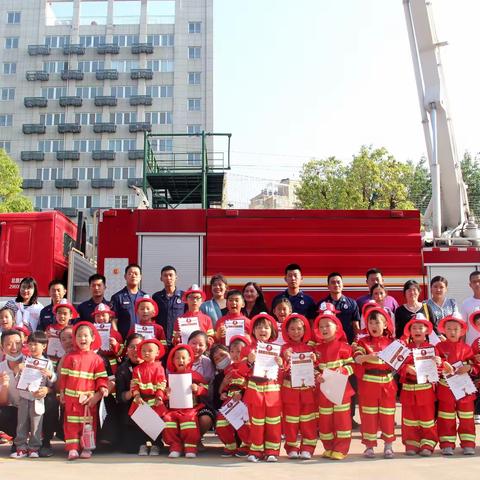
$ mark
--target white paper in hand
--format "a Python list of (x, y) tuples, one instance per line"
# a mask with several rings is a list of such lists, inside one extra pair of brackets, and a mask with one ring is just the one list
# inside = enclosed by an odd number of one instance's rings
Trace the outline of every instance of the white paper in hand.
[(430, 344), (434, 346), (441, 342), (441, 341), (437, 334), (433, 331), (432, 332), (432, 333), (428, 335), (428, 339)]
[(293, 388), (300, 387), (311, 387), (315, 385), (314, 368), (313, 361), (311, 357), (311, 353), (308, 352), (304, 353), (292, 353), (291, 358), (291, 384)]
[(270, 380), (276, 380), (278, 375), (279, 367), (277, 363), (277, 358), (280, 356), (281, 346), (267, 343), (259, 342), (257, 346), (255, 363), (254, 364), (253, 376)]
[(320, 391), (324, 394), (326, 398), (336, 405), (340, 405), (343, 403), (343, 399), (345, 392), (348, 380), (348, 376), (340, 372), (328, 369), (325, 369), (322, 374), (323, 380), (324, 380), (320, 385)]
[(105, 403), (104, 398), (102, 398), (99, 404), (99, 410), (98, 414), (99, 418), (100, 428), (102, 428), (104, 423), (107, 416), (107, 412)]
[(165, 423), (157, 413), (147, 404), (143, 404), (138, 406), (134, 413), (131, 415), (131, 419), (151, 438), (155, 441), (158, 437), (165, 427)]
[(144, 337), (145, 340), (155, 339), (154, 325), (143, 325), (135, 324), (135, 333), (140, 334)]
[(110, 349), (110, 342), (111, 324), (106, 323), (100, 324), (96, 323), (94, 324), (100, 336), (102, 344), (100, 349), (105, 352), (108, 352)]
[(226, 346), (230, 346), (231, 338), (238, 335), (243, 336), (245, 335), (244, 320), (242, 319), (234, 319), (230, 320), (226, 320), (224, 324), (226, 330), (226, 334), (225, 341)]
[(249, 415), (247, 406), (241, 401), (237, 401), (232, 399), (227, 403), (219, 410), (236, 431), (239, 429), (249, 420)]
[(406, 360), (410, 354), (409, 348), (404, 345), (399, 341), (395, 340), (385, 348), (385, 349), (378, 353), (378, 357), (393, 368), (394, 370), (398, 370)]
[(48, 339), (47, 354), (50, 357), (60, 358), (64, 356), (65, 352), (61, 344), (59, 336), (56, 332), (50, 331), (48, 335)]
[(168, 374), (168, 385), (171, 391), (169, 397), (169, 407), (173, 409), (182, 408), (193, 408), (192, 381), (192, 373), (185, 373), (183, 374)]
[(179, 327), (181, 336), (181, 344), (187, 344), (189, 338), (191, 334), (195, 331), (201, 330), (199, 324), (198, 317), (180, 317), (177, 319)]
[[(468, 373), (463, 374), (453, 373), (452, 375), (444, 374), (444, 377), (454, 396), (457, 401), (460, 400), (466, 396), (478, 392)], [(462, 361), (458, 361), (451, 366), (454, 367), (455, 371), (463, 365)]]
[(427, 347), (425, 348), (416, 348), (412, 350), (416, 372), (418, 384), (435, 383), (439, 381), (437, 366), (435, 358), (435, 351), (434, 347)]

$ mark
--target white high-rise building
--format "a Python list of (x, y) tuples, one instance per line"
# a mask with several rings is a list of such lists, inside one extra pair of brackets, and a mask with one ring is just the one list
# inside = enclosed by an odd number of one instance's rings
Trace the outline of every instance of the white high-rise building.
[[(25, 192), (39, 209), (61, 209), (73, 217), (82, 208), (88, 215), (94, 208), (131, 207), (135, 205), (135, 195), (129, 185), (140, 185), (142, 176), (144, 131), (150, 129), (155, 133), (194, 133), (213, 129), (213, 63), (212, 58), (213, 0), (1, 0), (0, 5), (0, 148), (4, 148), (20, 166)], [(173, 152), (178, 140), (188, 157), (188, 140), (167, 136), (158, 139), (153, 147), (159, 152)]]

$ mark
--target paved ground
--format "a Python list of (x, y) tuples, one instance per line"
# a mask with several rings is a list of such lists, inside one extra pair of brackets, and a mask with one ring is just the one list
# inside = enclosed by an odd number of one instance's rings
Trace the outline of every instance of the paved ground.
[[(292, 479), (304, 480), (313, 479), (365, 479), (377, 480), (453, 479), (464, 480), (477, 479), (480, 474), (480, 446), (475, 457), (464, 457), (458, 448), (454, 457), (443, 458), (437, 450), (432, 458), (408, 457), (403, 455), (403, 447), (398, 439), (395, 444), (396, 456), (391, 460), (383, 460), (379, 447), (378, 458), (373, 460), (364, 459), (361, 454), (363, 449), (359, 439), (359, 433), (355, 431), (349, 456), (341, 462), (321, 459), (320, 455), (323, 451), (321, 445), (317, 446), (316, 455), (311, 461), (288, 460), (283, 451), (279, 462), (275, 464), (260, 463), (252, 464), (243, 459), (220, 459), (221, 449), (217, 439), (209, 435), (206, 439), (207, 451), (200, 454), (197, 459), (189, 460), (182, 458), (174, 460), (167, 459), (163, 453), (158, 457), (139, 457), (135, 455), (111, 454), (96, 453), (91, 460), (78, 460), (74, 462), (67, 462), (62, 443), (55, 443), (55, 456), (47, 459), (28, 459), (14, 460), (8, 458), (9, 446), (0, 446), (0, 480), (31, 480), (58, 479), (108, 480), (113, 479), (130, 480), (147, 480), (147, 477), (166, 479), (191, 480), (212, 480), (216, 479), (229, 480), (267, 480), (266, 475), (275, 480)], [(480, 434), (479, 427), (476, 435)]]

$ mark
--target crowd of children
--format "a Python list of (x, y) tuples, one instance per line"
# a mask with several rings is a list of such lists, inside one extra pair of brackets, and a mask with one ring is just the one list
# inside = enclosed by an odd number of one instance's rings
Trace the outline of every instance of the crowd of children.
[[(158, 456), (166, 445), (169, 458), (196, 458), (203, 433), (213, 428), (224, 445), (222, 457), (244, 457), (251, 462), (277, 462), (283, 441), (288, 459), (312, 459), (319, 439), (323, 447), (322, 458), (341, 461), (348, 455), (352, 436), (352, 397), (357, 394), (361, 423), (360, 432), (366, 458), (374, 458), (378, 439), (383, 440), (383, 458), (394, 458), (395, 414), (398, 397), (402, 406), (401, 435), (406, 455), (430, 456), (438, 444), (443, 455), (453, 456), (458, 437), (464, 455), (475, 455), (474, 392), (456, 399), (446, 379), (454, 375), (467, 374), (475, 380), (480, 376), (480, 342), (477, 337), (470, 346), (464, 340), (468, 325), (458, 314), (447, 315), (435, 325), (419, 312), (405, 325), (400, 342), (408, 351), (396, 370), (378, 356), (400, 336), (389, 310), (371, 299), (363, 306), (361, 328), (350, 344), (333, 303), (322, 303), (313, 322), (295, 311), (287, 298), (281, 297), (274, 302), (272, 314), (261, 312), (249, 318), (242, 313), (244, 299), (241, 290), (231, 290), (226, 295), (226, 312), (213, 326), (210, 318), (199, 309), (206, 296), (198, 286), (192, 286), (184, 295), (185, 313), (178, 317), (173, 328), (172, 346), (168, 347), (164, 330), (155, 320), (159, 312), (158, 304), (148, 296), (137, 298), (134, 306), (138, 323), (133, 324), (125, 339), (118, 331), (115, 310), (100, 302), (90, 318), (81, 318), (71, 327), (71, 321), (79, 318), (75, 307), (65, 300), (53, 308), (55, 322), (44, 331), (20, 331), (15, 324), (15, 313), (7, 306), (0, 309), (1, 342), (4, 359), (0, 364), (0, 405), (14, 405), (17, 409), (16, 431), (13, 440), (11, 458), (37, 458), (45, 430), (45, 400), (48, 394), (58, 401), (56, 408), (60, 420), (56, 434), (64, 440), (69, 460), (90, 457), (107, 425), (114, 423), (113, 432), (135, 436), (138, 440), (138, 455)], [(150, 438), (131, 420), (131, 416), (143, 405), (148, 405), (165, 423), (158, 438)], [(436, 381), (418, 381), (415, 359), (416, 352), (432, 348), (438, 377)], [(311, 364), (313, 382), (299, 382), (293, 371), (298, 363)], [(229, 408), (244, 405), (248, 413), (240, 425), (232, 425), (227, 417)], [(323, 388), (334, 374), (343, 379), (343, 386), (336, 400)], [(177, 377), (181, 376), (187, 379), (185, 395), (189, 402), (178, 404)], [(274, 375), (264, 373), (256, 362), (269, 356)], [(472, 328), (480, 331), (480, 308), (467, 319)], [(348, 377), (357, 379), (355, 391)]]

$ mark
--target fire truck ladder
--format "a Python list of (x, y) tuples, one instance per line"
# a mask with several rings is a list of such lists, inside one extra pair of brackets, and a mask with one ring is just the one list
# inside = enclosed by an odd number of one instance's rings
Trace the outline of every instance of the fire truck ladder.
[[(152, 208), (175, 208), (183, 204), (201, 204), (202, 208), (208, 208), (216, 204), (221, 205), (224, 198), (225, 172), (230, 169), (230, 143), (231, 133), (211, 133), (203, 132), (192, 134), (160, 134), (145, 132), (144, 141), (143, 190), (146, 195), (149, 187), (152, 191)], [(227, 154), (212, 151), (213, 137), (224, 137), (227, 141)], [(173, 149), (172, 136), (176, 143)]]

